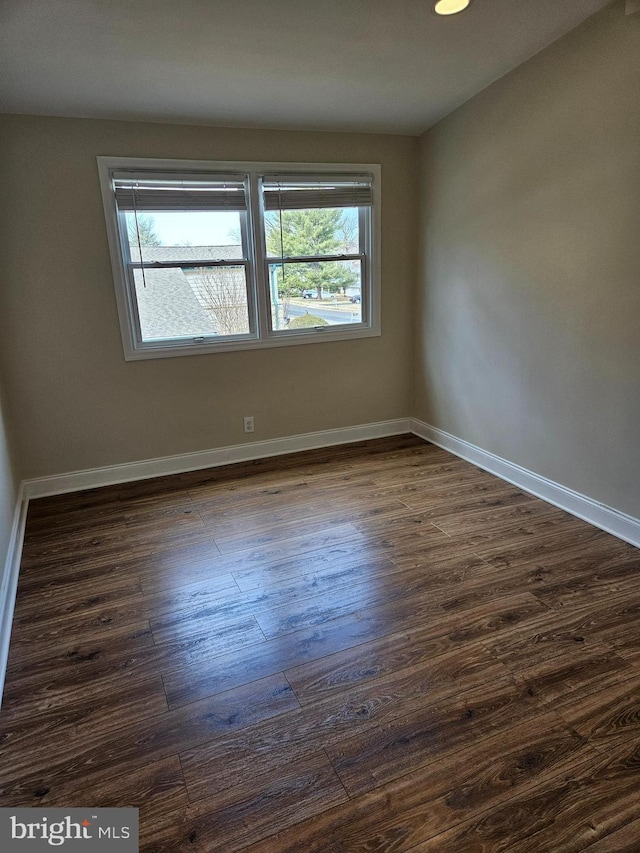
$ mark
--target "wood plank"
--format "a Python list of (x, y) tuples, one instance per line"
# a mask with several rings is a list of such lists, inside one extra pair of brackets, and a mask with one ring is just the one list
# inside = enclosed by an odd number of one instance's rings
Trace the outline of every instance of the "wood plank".
[(29, 501), (29, 516), (34, 519), (47, 518), (53, 518), (58, 519), (70, 510), (77, 511), (82, 509), (89, 511), (95, 508), (99, 512), (119, 503), (120, 484), (103, 487), (37, 498)]
[(58, 538), (49, 543), (25, 542), (22, 553), (21, 564), (21, 572), (40, 571), (43, 567), (58, 568), (69, 564), (90, 566), (107, 565), (122, 558), (123, 554), (131, 554), (131, 550), (122, 540), (120, 535), (109, 530), (96, 535), (86, 534), (76, 537), (72, 541)]
[(606, 835), (602, 838), (586, 848), (587, 853), (636, 853), (640, 847), (640, 819), (630, 821), (618, 830)]
[(386, 614), (373, 609), (333, 620), (324, 625), (284, 635), (269, 642), (248, 646), (244, 649), (236, 648), (226, 654), (201, 660), (187, 666), (176, 666), (173, 661), (168, 661), (169, 669), (162, 674), (169, 706), (178, 707), (256, 679), (262, 678), (306, 660), (324, 657), (334, 651), (350, 648), (371, 638), (392, 630)]
[[(435, 664), (439, 656), (462, 647), (474, 648), (473, 644), (483, 640), (497, 632), (519, 630), (521, 623), (541, 612), (527, 595), (522, 595), (480, 606), (466, 614), (466, 625), (461, 629), (459, 616), (453, 615), (435, 619), (427, 626), (416, 620), (416, 627), (411, 632), (395, 633), (320, 659), (285, 670), (288, 680), (302, 705), (405, 668), (420, 665)], [(452, 665), (446, 657), (448, 667)]]
[(154, 837), (174, 831), (176, 814), (185, 812), (189, 804), (179, 760), (176, 756), (151, 763), (141, 761), (125, 775), (105, 779), (101, 771), (86, 770), (81, 777), (73, 775), (66, 778), (59, 777), (46, 783), (37, 781), (30, 787), (25, 786), (19, 794), (14, 790), (12, 800), (12, 807), (38, 808), (43, 807), (69, 808), (69, 802), (106, 808), (135, 807), (139, 809), (140, 836), (140, 849)]
[(25, 531), (25, 541), (30, 548), (34, 545), (41, 545), (65, 538), (89, 533), (93, 536), (106, 533), (113, 527), (125, 526), (126, 518), (123, 507), (119, 504), (109, 504), (104, 507), (98, 505), (82, 509), (69, 509), (52, 523), (51, 515), (35, 515), (28, 512)]
[[(583, 523), (577, 525), (570, 530), (547, 530), (540, 532), (534, 530), (529, 536), (523, 536), (508, 534), (506, 536), (494, 535), (487, 540), (475, 542), (476, 552), (484, 559), (494, 566), (505, 568), (530, 565), (543, 566), (568, 556), (572, 556), (580, 551), (586, 552), (602, 544), (606, 548), (618, 541), (612, 536)], [(456, 539), (456, 544), (461, 545), (460, 541)]]
[(116, 658), (134, 655), (142, 648), (154, 645), (148, 621), (144, 620), (134, 625), (114, 630), (110, 636), (108, 645), (94, 636), (88, 636), (83, 641), (64, 640), (52, 647), (45, 644), (21, 644), (18, 632), (14, 632), (7, 669), (7, 683), (24, 679), (28, 688), (32, 685), (31, 679), (44, 676), (61, 667), (77, 669), (84, 668), (83, 678), (103, 659), (107, 651)]
[[(122, 605), (126, 607), (128, 602), (137, 600), (142, 601), (143, 594), (139, 580), (136, 576), (128, 578), (120, 576), (117, 584), (113, 580), (102, 583), (102, 576), (98, 575), (85, 581), (75, 579), (66, 583), (56, 585), (53, 589), (44, 585), (33, 590), (29, 596), (20, 596), (16, 602), (14, 617), (16, 626), (26, 621), (31, 627), (43, 622), (53, 622), (80, 614), (85, 614)], [(146, 618), (144, 612), (140, 612), (140, 619)]]
[(571, 693), (558, 700), (554, 707), (559, 715), (593, 744), (597, 749), (606, 751), (619, 742), (637, 740), (640, 729), (640, 677), (635, 673), (626, 670), (622, 673), (631, 676), (614, 684), (610, 684), (602, 691), (575, 694)]
[(408, 509), (403, 515), (388, 518), (355, 522), (356, 529), (366, 536), (385, 537), (394, 543), (406, 536), (417, 535), (421, 537), (430, 539), (435, 542), (439, 541), (444, 542), (446, 534), (431, 522), (429, 515), (425, 512), (414, 512)]
[[(38, 648), (39, 653), (30, 658), (22, 656), (22, 663), (9, 670), (2, 708), (20, 708), (24, 715), (66, 707), (77, 700), (78, 691), (95, 701), (100, 701), (111, 693), (113, 686), (126, 682), (154, 679), (160, 675), (186, 671), (191, 667), (202, 665), (210, 667), (209, 661), (232, 650), (238, 655), (245, 646), (256, 653), (256, 645), (265, 643), (264, 637), (253, 617), (177, 638), (155, 645), (148, 623), (142, 629), (118, 631), (95, 638), (93, 642), (84, 644), (76, 642), (51, 649), (47, 653)], [(246, 679), (239, 679), (225, 686), (225, 690), (247, 683)], [(273, 669), (264, 675), (275, 674)], [(201, 698), (212, 694), (205, 692)]]
[[(441, 589), (445, 582), (440, 574), (433, 577), (421, 570), (406, 572), (399, 578), (395, 564), (374, 562), (371, 575), (361, 574), (362, 583), (341, 583), (324, 585), (321, 578), (310, 576), (274, 585), (264, 592), (257, 588), (235, 595), (226, 592), (215, 601), (197, 608), (189, 606), (170, 612), (151, 620), (152, 629), (158, 641), (204, 626), (215, 626), (253, 613), (265, 636), (272, 638), (361, 610), (380, 605), (383, 601), (402, 600), (410, 596), (415, 600), (419, 591)], [(461, 562), (466, 570), (471, 564), (483, 570), (483, 564), (477, 560)], [(423, 605), (435, 605), (437, 601), (435, 595)]]
[(190, 491), (193, 507), (204, 517), (209, 514), (217, 514), (223, 519), (260, 507), (265, 511), (286, 507), (299, 502), (306, 503), (307, 497), (312, 491), (310, 484), (305, 481), (269, 486), (255, 485), (252, 479), (248, 483), (239, 487), (236, 482), (211, 484), (207, 482), (199, 486), (194, 486)]
[(150, 617), (155, 636), (162, 639), (172, 635), (176, 631), (185, 631), (185, 624), (192, 630), (196, 630), (199, 624), (210, 626), (278, 608), (292, 608), (309, 599), (314, 601), (325, 596), (333, 599), (342, 595), (344, 586), (353, 586), (357, 588), (377, 577), (386, 577), (398, 570), (395, 565), (384, 559), (365, 565), (322, 575), (303, 575), (268, 585), (266, 589), (254, 588), (242, 593), (236, 589), (226, 588), (210, 592), (208, 583), (182, 587), (170, 594), (163, 593), (145, 598), (147, 606), (146, 614)]
[(187, 612), (194, 614), (204, 609), (211, 608), (235, 600), (239, 593), (239, 589), (232, 574), (216, 574), (203, 581), (146, 594), (144, 598), (144, 616), (150, 620), (159, 620), (164, 616), (171, 614)]
[(208, 529), (212, 531), (216, 539), (228, 539), (243, 534), (264, 532), (275, 526), (296, 522), (303, 524), (310, 520), (324, 519), (328, 522), (343, 523), (345, 515), (350, 521), (398, 513), (407, 512), (406, 504), (394, 497), (377, 497), (370, 495), (365, 484), (359, 482), (356, 486), (342, 482), (338, 485), (312, 488), (306, 483), (306, 491), (296, 499), (292, 506), (290, 495), (284, 499), (279, 495), (268, 494), (266, 501), (262, 496), (253, 503), (247, 500), (221, 506), (212, 499), (208, 505), (199, 504), (199, 513)]
[(565, 519), (565, 513), (553, 507), (533, 499), (522, 502), (510, 502), (486, 507), (477, 505), (470, 509), (450, 504), (448, 513), (443, 512), (434, 517), (433, 513), (429, 514), (436, 526), (451, 536), (465, 536), (497, 528), (502, 531), (539, 521), (556, 520), (562, 523)]
[(497, 663), (487, 663), (483, 651), (473, 648), (466, 648), (440, 657), (433, 666), (421, 665), (397, 672), (289, 713), (286, 727), (272, 721), (256, 725), (233, 737), (221, 737), (199, 749), (181, 752), (181, 760), (188, 788), (193, 799), (211, 796), (235, 784), (249, 772), (253, 774), (272, 772), (300, 756), (324, 747), (337, 768), (330, 749), (332, 744), (338, 744), (360, 733), (367, 743), (366, 733), (424, 706), (426, 702), (435, 703), (459, 693), (461, 682), (452, 677), (452, 671), (466, 666), (466, 682), (470, 689), (481, 684), (501, 684), (513, 697), (523, 695), (523, 691), (506, 679), (506, 671)]
[(41, 647), (45, 644), (72, 639), (80, 640), (84, 636), (90, 635), (102, 637), (145, 620), (145, 609), (144, 598), (141, 594), (135, 593), (125, 597), (120, 597), (115, 603), (110, 601), (105, 604), (99, 603), (96, 607), (90, 606), (68, 614), (47, 614), (47, 618), (33, 621), (29, 616), (17, 614), (13, 624), (13, 635), (16, 639), (11, 641), (22, 646), (30, 646)]
[[(201, 579), (219, 574), (228, 574), (230, 570), (225, 567), (223, 559), (215, 542), (210, 541), (173, 548), (157, 548), (149, 553), (131, 556), (127, 562), (128, 570), (140, 576), (143, 591), (147, 594), (162, 590), (175, 588), (183, 583), (188, 584)], [(191, 567), (200, 570), (201, 574), (191, 577)]]
[(456, 542), (474, 546), (478, 555), (489, 561), (497, 549), (500, 553), (505, 545), (521, 550), (533, 547), (537, 544), (540, 550), (544, 551), (544, 541), (558, 537), (557, 543), (561, 548), (562, 544), (569, 546), (593, 537), (593, 530), (587, 523), (568, 515), (545, 514), (536, 519), (505, 527), (498, 524), (493, 527), (468, 533), (456, 535)]
[(459, 481), (491, 482), (492, 476), (476, 468), (463, 460), (457, 459), (443, 451), (437, 456), (433, 453), (415, 457), (405, 464), (399, 464), (394, 460), (393, 464), (382, 467), (369, 466), (368, 471), (378, 485), (425, 483), (434, 484), (455, 478)]
[[(118, 686), (112, 684), (111, 694), (102, 696), (100, 703), (96, 703), (93, 697), (76, 697), (76, 702), (71, 706), (53, 711), (47, 708), (44, 712), (26, 716), (20, 706), (3, 710), (0, 731), (3, 745), (0, 750), (6, 760), (15, 762), (19, 760), (27, 766), (23, 756), (29, 753), (28, 747), (32, 742), (59, 741), (59, 748), (66, 752), (69, 739), (87, 739), (97, 730), (102, 738), (128, 725), (160, 715), (168, 710), (161, 677), (156, 676), (152, 679)], [(55, 750), (50, 746), (47, 754), (50, 758)]]
[(326, 751), (350, 796), (355, 797), (371, 790), (437, 758), (457, 751), (471, 738), (479, 738), (510, 727), (516, 722), (532, 717), (538, 712), (526, 691), (509, 680), (494, 677), (486, 680), (482, 687), (469, 689), (462, 694), (436, 698), (409, 713), (393, 719), (371, 732), (327, 745)]
[[(410, 594), (391, 582), (392, 576), (381, 579), (379, 584), (360, 584), (341, 589), (339, 595), (334, 592), (303, 600), (295, 605), (290, 604), (257, 612), (255, 618), (268, 640), (308, 627), (321, 625), (331, 620), (366, 609), (383, 605), (385, 600), (406, 601)], [(434, 600), (424, 604), (429, 612), (438, 605)]]
[(605, 690), (634, 674), (628, 663), (606, 647), (585, 650), (581, 644), (564, 650), (558, 655), (548, 660), (518, 667), (514, 672), (515, 680), (527, 686), (530, 695), (539, 703), (546, 706), (557, 707), (558, 701), (565, 700), (571, 695), (573, 700), (578, 701), (581, 697)]
[[(208, 606), (204, 606), (194, 611), (188, 608), (163, 615), (151, 620), (151, 626), (156, 642), (163, 642), (187, 633), (223, 627), (230, 622), (246, 618), (252, 614), (264, 634), (261, 621), (279, 617), (280, 612), (290, 612), (288, 631), (293, 631), (353, 612), (358, 609), (356, 602), (361, 602), (364, 607), (367, 598), (376, 603), (376, 595), (360, 585), (355, 592), (345, 593), (346, 602), (336, 603), (338, 596), (335, 591), (324, 595), (312, 596), (310, 589), (300, 595), (290, 589), (280, 593), (264, 594), (258, 591), (227, 597)], [(323, 604), (325, 608), (324, 619), (319, 614), (319, 608)], [(279, 634), (288, 632), (280, 629)]]
[[(244, 592), (256, 589), (265, 591), (275, 585), (292, 578), (297, 579), (301, 577), (318, 576), (326, 577), (335, 573), (354, 572), (358, 570), (365, 572), (372, 566), (378, 565), (381, 561), (388, 558), (388, 548), (365, 545), (359, 540), (349, 541), (343, 543), (296, 555), (283, 560), (264, 561), (258, 564), (245, 567), (240, 562), (234, 566), (233, 576), (240, 589)], [(389, 568), (396, 567), (394, 562)]]
[(308, 518), (302, 521), (298, 520), (276, 524), (261, 531), (245, 533), (241, 532), (234, 535), (224, 536), (215, 535), (215, 541), (222, 554), (230, 554), (240, 551), (261, 548), (285, 540), (298, 540), (302, 537), (310, 537), (316, 535), (322, 535), (326, 532), (331, 533), (332, 528), (341, 529), (344, 525), (344, 518), (342, 514), (337, 518)]
[(544, 582), (549, 586), (562, 583), (594, 573), (600, 574), (617, 571), (618, 565), (640, 560), (637, 549), (606, 534), (602, 534), (578, 544), (568, 549), (559, 548), (529, 563), (519, 564), (528, 582), (535, 585)]
[(459, 751), (431, 762), (344, 805), (328, 809), (315, 818), (302, 820), (288, 830), (248, 848), (246, 853), (324, 853), (328, 850), (352, 851), (375, 850), (403, 853), (451, 826), (506, 802), (517, 794), (539, 783), (571, 772), (572, 768), (597, 755), (581, 737), (561, 726), (554, 714), (548, 714), (470, 744)]
[[(286, 559), (352, 541), (363, 541), (363, 537), (352, 524), (347, 523), (307, 535), (297, 535), (292, 538), (248, 549), (238, 553), (225, 556), (224, 562), (216, 563), (222, 566), (222, 573), (234, 572), (240, 569), (261, 564), (269, 561)], [(212, 557), (221, 553), (217, 547), (212, 552), (208, 543), (199, 543), (191, 548), (176, 549), (174, 554), (166, 550), (161, 556), (162, 563), (168, 567), (172, 580), (176, 570), (190, 555), (208, 553)], [(152, 564), (154, 555), (140, 555), (148, 567)], [(144, 570), (138, 562), (138, 572), (144, 582)], [(155, 573), (159, 570), (155, 567), (148, 570)]]
[(481, 816), (454, 827), (428, 841), (414, 847), (415, 853), (458, 853), (462, 850), (486, 850), (519, 853), (547, 853), (561, 849), (564, 853), (578, 853), (637, 817), (638, 756), (638, 747), (625, 744), (604, 759), (589, 761), (575, 769), (571, 776), (541, 786)]
[(55, 736), (44, 739), (32, 738), (31, 748), (27, 750), (16, 747), (6, 738), (0, 742), (0, 757), (3, 761), (2, 798), (11, 801), (24, 795), (24, 791), (39, 783), (52, 788), (53, 780), (100, 769), (104, 779), (127, 773), (130, 768), (138, 768), (143, 757), (149, 763), (167, 758), (181, 751), (195, 748), (257, 723), (299, 707), (286, 680), (282, 675), (267, 678), (188, 706), (122, 726), (116, 735), (102, 731), (78, 734), (68, 728), (55, 730)]
[(388, 497), (395, 497), (404, 503), (415, 512), (427, 512), (432, 519), (441, 515), (452, 515), (457, 512), (463, 512), (519, 505), (537, 501), (534, 497), (502, 481), (496, 480), (490, 481), (473, 479), (468, 482), (459, 483), (443, 482), (437, 487), (429, 483), (387, 488)]
[(45, 567), (19, 573), (19, 595), (16, 601), (16, 607), (28, 604), (28, 599), (35, 595), (44, 596), (50, 594), (55, 595), (58, 591), (79, 588), (86, 584), (99, 584), (101, 590), (105, 591), (115, 588), (121, 588), (124, 583), (142, 589), (141, 579), (136, 572), (130, 570), (130, 563), (120, 560), (112, 561), (106, 565), (88, 565), (71, 563), (67, 566), (53, 569)]
[(205, 853), (233, 853), (273, 833), (282, 831), (298, 821), (315, 815), (324, 810), (350, 801), (324, 751), (297, 761), (286, 767), (275, 777), (253, 777), (244, 785), (235, 786), (208, 800), (199, 800), (186, 810), (181, 836), (188, 849)]
[(130, 563), (130, 571), (135, 572), (139, 575), (143, 591), (150, 595), (163, 591), (169, 591), (198, 582), (204, 582), (219, 575), (232, 575), (243, 591), (253, 590), (270, 577), (278, 578), (295, 577), (351, 558), (350, 562), (361, 562), (386, 556), (387, 551), (384, 547), (376, 548), (363, 544), (362, 538), (350, 524), (339, 531), (323, 532), (322, 537), (299, 538), (292, 547), (292, 540), (272, 546), (222, 556), (215, 545), (215, 553), (204, 553), (201, 548), (159, 552), (153, 555), (139, 557)]
[[(411, 595), (401, 601), (396, 601), (392, 607), (387, 605), (361, 610), (354, 614), (328, 621), (322, 625), (283, 635), (259, 646), (254, 646), (221, 657), (199, 660), (194, 665), (174, 666), (172, 671), (162, 673), (170, 707), (188, 703), (255, 678), (259, 678), (310, 660), (314, 660), (386, 635), (393, 635), (399, 639), (398, 628), (408, 628), (420, 632), (421, 642), (428, 643), (431, 653), (435, 656), (496, 632), (519, 627), (520, 623), (535, 618), (543, 609), (531, 596), (517, 596), (477, 607), (467, 614), (467, 624), (464, 631), (460, 631), (457, 617), (441, 618), (428, 601), (420, 607)], [(360, 671), (364, 680), (366, 676), (366, 665)], [(336, 692), (330, 687), (325, 687), (326, 692)]]
[(399, 436), (340, 445), (308, 451), (248, 461), (200, 471), (187, 472), (178, 476), (176, 481), (193, 491), (199, 488), (206, 490), (219, 488), (220, 484), (232, 482), (235, 488), (242, 488), (248, 483), (250, 488), (274, 481), (281, 487), (307, 475), (315, 481), (325, 480), (327, 476), (334, 477), (337, 469), (343, 470), (345, 463), (357, 468), (358, 460), (365, 460), (359, 466), (368, 469), (380, 459), (393, 460), (406, 454), (417, 454), (426, 457), (440, 450), (411, 435), (407, 434)]
[(606, 602), (619, 593), (634, 595), (638, 589), (638, 578), (640, 574), (640, 559), (628, 559), (614, 562), (605, 567), (594, 569), (587, 573), (554, 584), (546, 584), (535, 590), (536, 594), (541, 600), (549, 602), (549, 606), (556, 608), (566, 608), (575, 609), (600, 602)]
[(519, 637), (503, 638), (498, 637), (491, 642), (491, 650), (510, 666), (521, 668), (533, 662), (541, 663), (560, 654), (581, 654), (600, 650), (605, 647), (613, 651), (615, 637), (625, 638), (625, 628), (633, 634), (634, 615), (637, 611), (637, 596), (632, 599), (625, 595), (612, 597), (608, 602), (598, 602), (596, 607), (567, 608), (558, 610), (547, 610), (537, 619), (531, 620)]

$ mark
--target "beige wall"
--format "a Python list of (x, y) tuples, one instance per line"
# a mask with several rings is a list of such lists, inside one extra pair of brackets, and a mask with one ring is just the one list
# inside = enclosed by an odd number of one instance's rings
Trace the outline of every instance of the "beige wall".
[(0, 384), (0, 587), (3, 579), (3, 572), (6, 561), (11, 535), (18, 488), (18, 481), (13, 467), (12, 456), (10, 451), (5, 409), (2, 388)]
[[(0, 237), (9, 287), (0, 296), (0, 365), (7, 379), (7, 399), (15, 418), (19, 464), (28, 478), (243, 443), (242, 416), (253, 415), (256, 421), (255, 441), (406, 416), (410, 414), (412, 346), (411, 309), (415, 272), (415, 243), (417, 140), (409, 137), (323, 133), (301, 133), (33, 117), (0, 117), (0, 163), (5, 225)], [(97, 155), (216, 159), (381, 163), (383, 188), (382, 237), (382, 338), (134, 362), (124, 362), (114, 294), (96, 162)]]
[(629, 514), (640, 517), (640, 18), (624, 18), (622, 3), (615, 3), (453, 113), (422, 138), (422, 219), (414, 414), (424, 421)]

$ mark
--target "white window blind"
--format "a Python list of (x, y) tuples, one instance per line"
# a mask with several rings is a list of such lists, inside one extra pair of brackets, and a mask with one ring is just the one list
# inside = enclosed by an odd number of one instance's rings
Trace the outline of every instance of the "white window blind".
[(236, 176), (205, 180), (194, 178), (189, 176), (172, 179), (155, 179), (144, 176), (115, 175), (114, 180), (114, 192), (118, 208), (124, 211), (245, 211), (247, 206), (244, 176)]
[(266, 211), (327, 208), (351, 208), (372, 206), (372, 177), (364, 175), (359, 176), (340, 176), (340, 180), (336, 180), (300, 178), (283, 178), (276, 176), (266, 176), (263, 180), (264, 204)]

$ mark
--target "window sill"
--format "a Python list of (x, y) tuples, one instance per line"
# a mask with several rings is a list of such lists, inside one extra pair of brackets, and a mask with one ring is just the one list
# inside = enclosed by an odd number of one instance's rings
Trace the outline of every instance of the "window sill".
[(131, 361), (167, 358), (214, 353), (231, 352), (288, 346), (325, 343), (360, 339), (381, 336), (381, 329), (369, 327), (354, 329), (344, 329), (332, 331), (324, 331), (311, 330), (298, 333), (285, 333), (265, 339), (232, 340), (199, 344), (188, 343), (175, 345), (160, 344), (156, 346), (147, 344), (137, 348), (127, 347), (125, 353), (125, 361)]

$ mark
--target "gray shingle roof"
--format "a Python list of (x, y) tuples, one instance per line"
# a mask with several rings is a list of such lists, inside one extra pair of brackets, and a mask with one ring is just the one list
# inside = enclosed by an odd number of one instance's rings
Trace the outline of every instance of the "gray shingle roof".
[[(199, 276), (188, 275), (180, 268), (154, 269), (138, 270), (134, 273), (139, 313), (143, 340), (210, 335), (219, 333), (218, 324), (221, 320), (213, 310), (206, 310), (211, 303), (199, 282)], [(186, 261), (185, 270), (189, 261), (216, 260), (220, 259), (233, 260), (242, 258), (242, 246), (233, 244), (212, 246), (142, 246), (142, 258), (146, 262)], [(218, 269), (209, 288), (220, 278), (219, 286), (223, 287), (223, 280), (237, 277), (240, 285), (240, 290), (244, 291), (244, 275), (235, 268)], [(132, 261), (138, 261), (141, 255), (138, 246), (130, 246)]]
[[(239, 259), (243, 257), (241, 245), (230, 244), (228, 245), (204, 246), (142, 246), (142, 257), (145, 262), (184, 260), (226, 260)], [(137, 245), (132, 245), (130, 249), (132, 261), (139, 261), (140, 253)]]
[(180, 268), (145, 270), (146, 287), (144, 286), (142, 272), (135, 271), (136, 292), (143, 340), (198, 336), (216, 334), (216, 329), (211, 315), (204, 310), (181, 269)]

